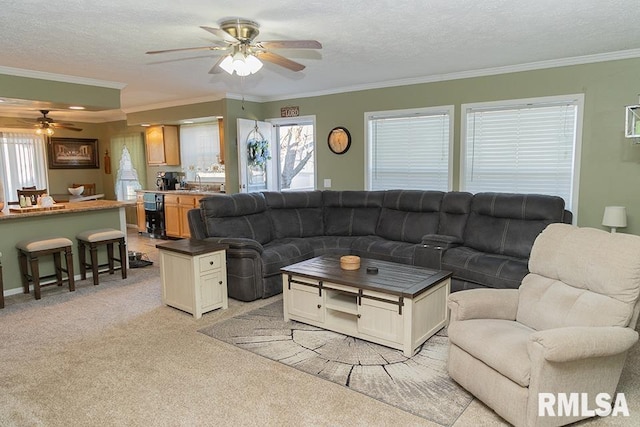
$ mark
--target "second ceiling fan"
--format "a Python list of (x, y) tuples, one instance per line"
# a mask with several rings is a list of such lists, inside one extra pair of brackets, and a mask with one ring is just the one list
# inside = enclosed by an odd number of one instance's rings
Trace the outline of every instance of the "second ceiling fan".
[[(36, 133), (52, 136), (55, 130), (60, 129), (75, 131), (82, 131), (82, 129), (71, 123), (65, 123), (56, 121), (48, 116), (50, 110), (39, 110), (42, 116), (35, 119), (28, 120), (26, 119), (20, 119), (19, 122), (32, 126), (36, 128)], [(7, 126), (10, 127), (17, 127), (24, 128), (24, 125), (17, 125), (13, 126)]]
[(276, 49), (321, 49), (322, 45), (316, 40), (290, 40), (254, 41), (259, 33), (259, 25), (253, 21), (242, 19), (223, 20), (218, 28), (203, 26), (199, 27), (222, 39), (225, 45), (217, 44), (208, 46), (149, 51), (145, 53), (154, 54), (183, 51), (196, 51), (200, 50), (225, 51), (229, 53), (221, 57), (208, 73), (217, 74), (224, 70), (230, 74), (234, 72), (240, 76), (246, 76), (257, 72), (262, 66), (261, 60), (273, 63), (293, 71), (302, 71), (306, 66), (270, 51)]

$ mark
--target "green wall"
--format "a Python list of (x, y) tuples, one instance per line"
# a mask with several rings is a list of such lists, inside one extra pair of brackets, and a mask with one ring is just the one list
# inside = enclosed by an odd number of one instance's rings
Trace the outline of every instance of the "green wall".
[[(363, 189), (365, 176), (364, 112), (448, 105), (455, 105), (454, 148), (454, 190), (459, 189), (460, 126), (461, 104), (479, 102), (581, 93), (585, 94), (581, 164), (579, 184), (579, 207), (576, 213), (579, 225), (603, 228), (600, 224), (605, 205), (622, 205), (627, 207), (628, 227), (619, 231), (640, 235), (640, 200), (636, 187), (640, 182), (640, 146), (624, 138), (624, 105), (637, 104), (640, 91), (640, 59), (630, 59), (548, 69), (370, 90), (264, 103), (264, 118), (279, 117), (281, 107), (295, 105), (300, 106), (300, 115), (316, 115), (317, 153), (317, 188), (322, 189), (323, 178), (332, 179), (332, 189)], [(327, 148), (326, 137), (334, 126), (346, 126), (352, 135), (352, 146), (345, 155), (335, 155)]]
[(108, 110), (120, 108), (120, 89), (75, 83), (71, 83), (11, 75), (0, 74), (0, 96), (2, 97), (45, 102), (50, 103), (57, 108), (61, 108), (65, 105), (82, 105), (88, 110)]
[[(582, 93), (585, 99), (577, 216), (579, 225), (603, 228), (599, 225), (606, 205), (624, 205), (628, 211), (628, 227), (619, 231), (640, 235), (640, 200), (635, 186), (640, 182), (640, 146), (624, 138), (624, 106), (638, 103), (640, 58), (557, 68), (369, 90), (261, 103), (228, 99), (128, 114), (127, 121), (98, 124), (80, 124), (85, 130), (79, 134), (68, 135), (61, 132), (59, 136), (96, 137), (100, 139), (101, 161), (112, 135), (142, 130), (138, 123), (149, 122), (175, 122), (187, 118), (223, 115), (224, 119), (227, 192), (236, 192), (238, 188), (236, 118), (263, 119), (280, 117), (280, 107), (295, 105), (300, 106), (300, 115), (315, 115), (317, 127), (317, 188), (321, 189), (324, 178), (332, 179), (332, 189), (363, 189), (365, 180), (364, 143), (364, 112), (448, 105), (455, 105), (453, 190), (459, 189), (460, 124), (461, 104), (468, 103)], [(113, 183), (116, 165), (112, 165), (113, 175), (105, 175), (104, 170), (50, 171), (50, 185), (53, 192), (64, 191), (72, 181), (96, 179), (99, 191), (113, 198)], [(326, 136), (335, 125), (348, 128), (352, 136), (352, 148), (344, 155), (334, 155), (326, 146)], [(147, 167), (147, 188), (154, 188), (157, 170), (180, 170), (179, 167)]]

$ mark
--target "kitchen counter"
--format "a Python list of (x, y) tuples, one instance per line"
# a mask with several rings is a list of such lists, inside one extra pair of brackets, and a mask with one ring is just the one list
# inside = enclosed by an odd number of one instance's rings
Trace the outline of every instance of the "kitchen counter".
[(137, 193), (144, 193), (167, 194), (181, 195), (180, 194), (186, 195), (203, 196), (208, 196), (222, 194), (226, 193), (219, 191), (211, 191), (189, 190), (136, 190)]
[[(43, 216), (61, 215), (73, 213), (112, 209), (116, 209), (127, 206), (135, 206), (135, 201), (127, 202), (108, 200), (94, 200), (75, 203), (56, 203), (56, 206), (63, 205), (64, 209), (21, 212), (10, 212), (8, 204), (0, 213), (0, 221), (23, 219), (24, 218)], [(17, 205), (11, 205), (11, 207), (17, 207)]]
[[(120, 230), (126, 233), (125, 207), (133, 206), (136, 202), (123, 202), (111, 200), (97, 200), (74, 203), (63, 203), (64, 209), (10, 213), (8, 204), (0, 214), (0, 251), (3, 255), (2, 259), (5, 290), (9, 295), (22, 292), (22, 288), (18, 262), (18, 254), (15, 246), (17, 242), (24, 239), (56, 237), (65, 237), (74, 242), (73, 256), (75, 273), (80, 272), (75, 237), (80, 232), (92, 229), (107, 228), (112, 228)], [(40, 270), (43, 275), (53, 274), (54, 270), (52, 257), (42, 257), (40, 264)], [(104, 254), (99, 253), (101, 264)]]

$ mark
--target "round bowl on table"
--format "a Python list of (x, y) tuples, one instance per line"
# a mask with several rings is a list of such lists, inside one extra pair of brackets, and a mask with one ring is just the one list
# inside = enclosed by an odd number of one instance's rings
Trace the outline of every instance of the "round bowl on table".
[(84, 186), (80, 186), (78, 187), (72, 188), (68, 188), (69, 193), (74, 196), (79, 196), (83, 193), (84, 189)]
[(360, 257), (358, 256), (346, 255), (348, 256), (344, 256), (340, 257), (340, 267), (345, 270), (358, 270), (360, 267)]

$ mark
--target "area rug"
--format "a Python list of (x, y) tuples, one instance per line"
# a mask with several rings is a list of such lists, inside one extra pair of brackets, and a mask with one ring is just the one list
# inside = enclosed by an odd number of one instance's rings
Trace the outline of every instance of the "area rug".
[(449, 378), (446, 368), (448, 338), (443, 330), (422, 345), (417, 354), (410, 358), (405, 357), (401, 351), (293, 321), (285, 322), (283, 318), (282, 300), (200, 330), (204, 334), (319, 377), (336, 383), (444, 426), (451, 426), (472, 401), (472, 396)]

